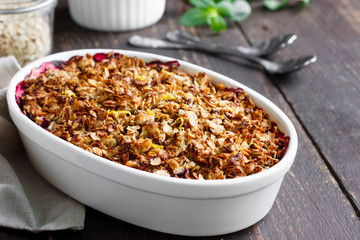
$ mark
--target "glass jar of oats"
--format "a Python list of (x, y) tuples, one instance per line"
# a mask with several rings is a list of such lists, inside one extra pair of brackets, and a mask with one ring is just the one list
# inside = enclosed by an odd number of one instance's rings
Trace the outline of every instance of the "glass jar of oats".
[(46, 55), (52, 50), (52, 40), (53, 24), (54, 10), (58, 0), (0, 0), (0, 57), (14, 55), (20, 64), (23, 66), (30, 62)]

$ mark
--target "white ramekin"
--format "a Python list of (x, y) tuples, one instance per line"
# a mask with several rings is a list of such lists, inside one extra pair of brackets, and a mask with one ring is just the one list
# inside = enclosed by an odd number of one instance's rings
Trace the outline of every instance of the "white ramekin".
[(227, 87), (243, 88), (258, 106), (262, 108), (286, 135), (290, 137), (289, 146), (282, 160), (270, 169), (253, 175), (235, 179), (219, 180), (198, 180), (180, 179), (162, 176), (131, 168), (99, 157), (57, 137), (40, 127), (23, 114), (15, 100), (15, 92), (16, 86), (32, 69), (40, 66), (42, 62), (48, 62), (54, 60), (67, 60), (72, 56), (114, 51), (130, 56), (136, 56), (147, 62), (155, 60), (170, 61), (175, 60), (167, 57), (146, 53), (131, 51), (104, 49), (88, 49), (57, 53), (38, 60), (28, 65), (19, 71), (10, 82), (7, 95), (9, 110), (11, 116), (20, 133), (21, 137), (32, 163), (42, 176), (59, 189), (81, 202), (91, 207), (117, 218), (147, 228), (168, 233), (192, 236), (204, 236), (225, 234), (246, 228), (260, 220), (268, 213), (273, 204), (284, 176), (291, 166), (296, 154), (298, 143), (296, 130), (290, 120), (280, 109), (267, 99), (258, 93), (240, 83), (207, 69), (185, 62), (178, 60), (182, 69), (191, 74), (198, 72), (206, 72), (214, 83), (223, 82)]
[(68, 0), (71, 18), (78, 24), (89, 29), (103, 31), (130, 31), (150, 26), (160, 20), (165, 10), (166, 0), (91, 0)]

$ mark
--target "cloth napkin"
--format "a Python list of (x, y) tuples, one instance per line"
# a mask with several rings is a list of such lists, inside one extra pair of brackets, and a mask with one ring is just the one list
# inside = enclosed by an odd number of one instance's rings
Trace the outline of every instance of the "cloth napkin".
[(50, 230), (58, 230), (67, 229), (80, 230), (84, 228), (85, 210), (84, 206), (80, 203), (61, 192), (47, 182), (38, 174), (29, 161), (23, 147), (16, 129), (10, 118), (7, 107), (6, 96), (6, 87), (11, 78), (20, 68), (14, 57), (10, 56), (5, 58), (0, 58), (0, 162), (0, 226), (31, 231), (36, 232)]

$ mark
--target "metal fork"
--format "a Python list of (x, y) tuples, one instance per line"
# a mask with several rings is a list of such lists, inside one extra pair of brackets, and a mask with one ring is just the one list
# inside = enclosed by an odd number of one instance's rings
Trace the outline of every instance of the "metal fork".
[(267, 72), (270, 74), (280, 74), (289, 73), (298, 70), (311, 64), (317, 61), (317, 57), (314, 55), (291, 59), (283, 62), (276, 62), (267, 60), (263, 58), (252, 56), (247, 55), (239, 52), (229, 51), (224, 51), (224, 49), (213, 48), (209, 48), (205, 46), (197, 46), (185, 44), (175, 43), (153, 38), (146, 37), (137, 35), (133, 35), (133, 36), (129, 38), (129, 43), (133, 46), (147, 48), (156, 48), (179, 49), (186, 49), (199, 50), (212, 53), (219, 54), (226, 54), (236, 56), (253, 63), (255, 63), (263, 68)]
[(227, 52), (229, 51), (234, 52), (239, 52), (243, 54), (254, 56), (262, 56), (270, 54), (275, 52), (281, 49), (286, 47), (294, 42), (298, 37), (294, 34), (286, 34), (277, 36), (250, 47), (246, 47), (238, 45), (234, 46), (224, 46), (220, 44), (207, 41), (199, 38), (195, 36), (189, 34), (185, 32), (182, 32), (178, 30), (167, 32), (166, 37), (169, 41), (180, 43), (184, 43), (188, 45), (192, 45), (200, 47), (206, 46), (208, 48), (212, 48), (221, 49)]

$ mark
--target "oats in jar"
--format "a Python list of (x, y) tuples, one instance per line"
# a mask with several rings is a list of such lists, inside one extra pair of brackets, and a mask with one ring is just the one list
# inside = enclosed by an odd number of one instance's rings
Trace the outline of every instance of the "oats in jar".
[(53, 0), (45, 0), (46, 3), (34, 1), (0, 1), (0, 57), (14, 55), (20, 64), (20, 65), (24, 65), (46, 55), (51, 51), (52, 45), (52, 28), (53, 8), (57, 1)]

